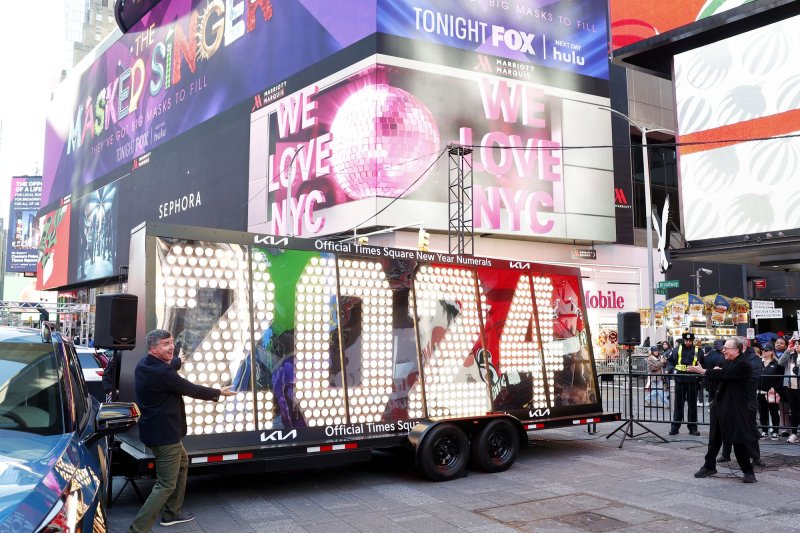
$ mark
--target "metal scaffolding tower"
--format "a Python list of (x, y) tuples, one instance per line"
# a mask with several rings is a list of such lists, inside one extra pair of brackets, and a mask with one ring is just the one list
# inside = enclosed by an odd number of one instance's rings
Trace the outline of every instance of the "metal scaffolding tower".
[(449, 191), (448, 214), (449, 221), (448, 230), (449, 253), (456, 253), (464, 255), (474, 255), (473, 195), (473, 181), (472, 148), (459, 145), (449, 145), (448, 149), (449, 159)]

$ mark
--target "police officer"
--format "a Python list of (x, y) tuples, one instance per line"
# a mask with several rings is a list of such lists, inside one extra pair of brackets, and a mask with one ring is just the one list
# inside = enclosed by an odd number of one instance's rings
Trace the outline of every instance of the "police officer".
[(702, 349), (697, 349), (694, 345), (694, 333), (685, 332), (668, 355), (667, 362), (667, 374), (674, 374), (675, 390), (673, 401), (673, 418), (669, 435), (677, 435), (684, 418), (684, 402), (688, 402), (688, 417), (687, 426), (690, 435), (700, 435), (697, 424), (697, 392), (699, 384), (698, 377), (685, 371), (688, 366), (704, 365), (704, 354)]

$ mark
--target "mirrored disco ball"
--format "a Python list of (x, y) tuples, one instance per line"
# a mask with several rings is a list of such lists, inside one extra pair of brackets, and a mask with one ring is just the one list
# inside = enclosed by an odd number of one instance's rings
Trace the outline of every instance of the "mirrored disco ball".
[(336, 180), (347, 195), (356, 200), (376, 196), (396, 198), (419, 187), (426, 178), (423, 174), (436, 157), (439, 149), (439, 133), (434, 117), (424, 104), (408, 92), (385, 84), (367, 86), (350, 95), (337, 112), (331, 127), (332, 138), (331, 142), (332, 160)]

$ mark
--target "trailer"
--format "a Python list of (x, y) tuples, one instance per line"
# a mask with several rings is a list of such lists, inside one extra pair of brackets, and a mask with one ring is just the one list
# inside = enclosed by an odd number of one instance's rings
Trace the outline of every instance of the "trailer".
[[(189, 455), (190, 474), (270, 471), (338, 465), (367, 460), (374, 450), (402, 447), (410, 449), (422, 474), (438, 482), (461, 475), (468, 463), (488, 472), (504, 471), (513, 464), (530, 431), (619, 420), (620, 414), (603, 412), (578, 268), (386, 247), (322, 239), (305, 239), (147, 222), (132, 229), (128, 289), (138, 297), (136, 351), (123, 354), (120, 366), (120, 400), (134, 401), (134, 368), (144, 353), (144, 335), (155, 327), (173, 332), (176, 353), (188, 356), (179, 373), (196, 384), (211, 386), (231, 385), (238, 394), (215, 403), (185, 399), (188, 434), (183, 441)], [(114, 474), (130, 476), (153, 473), (153, 459), (134, 429), (118, 437)]]

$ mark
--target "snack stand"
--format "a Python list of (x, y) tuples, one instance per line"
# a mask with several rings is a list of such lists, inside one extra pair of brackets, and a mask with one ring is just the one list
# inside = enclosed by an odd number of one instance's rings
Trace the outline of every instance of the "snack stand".
[(732, 298), (719, 294), (714, 294), (701, 297), (690, 293), (685, 293), (667, 301), (664, 314), (670, 334), (673, 338), (679, 337), (685, 332), (690, 331), (706, 345), (716, 340), (736, 335), (736, 325), (741, 324), (747, 324), (749, 320), (749, 303), (741, 298)]

